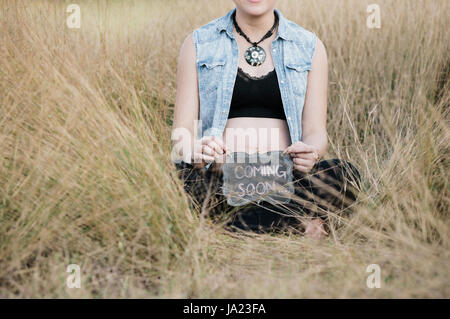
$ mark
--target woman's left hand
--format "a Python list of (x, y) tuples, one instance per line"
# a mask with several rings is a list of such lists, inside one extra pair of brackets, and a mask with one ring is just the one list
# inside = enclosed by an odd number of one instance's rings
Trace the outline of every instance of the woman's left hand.
[(304, 173), (309, 173), (319, 159), (319, 151), (315, 146), (309, 145), (299, 141), (291, 145), (283, 151), (289, 153), (293, 160), (294, 165), (294, 169)]

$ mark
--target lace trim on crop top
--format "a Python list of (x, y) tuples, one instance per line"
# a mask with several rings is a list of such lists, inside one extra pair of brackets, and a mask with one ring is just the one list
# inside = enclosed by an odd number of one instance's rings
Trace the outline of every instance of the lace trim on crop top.
[(273, 118), (286, 120), (276, 73), (275, 69), (264, 75), (257, 78), (246, 73), (245, 73), (239, 66), (236, 79), (228, 118), (245, 117), (254, 117)]

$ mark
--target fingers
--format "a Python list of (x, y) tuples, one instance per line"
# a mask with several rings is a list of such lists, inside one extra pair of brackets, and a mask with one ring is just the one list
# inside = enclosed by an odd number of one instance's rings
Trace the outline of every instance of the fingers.
[(312, 169), (315, 163), (315, 161), (311, 159), (297, 158), (293, 158), (293, 161), (295, 165), (297, 165), (305, 167)]
[(217, 152), (216, 148), (213, 148), (207, 145), (203, 145), (202, 148), (202, 153), (203, 155), (207, 156), (208, 160), (210, 160), (210, 158), (213, 158), (213, 161), (219, 163), (223, 163), (225, 159), (225, 155), (223, 154), (219, 154), (222, 153), (224, 151), (222, 150), (219, 152), (221, 153)]
[(216, 151), (213, 147), (209, 146), (210, 145), (203, 144), (201, 149), (201, 153), (207, 155), (215, 157), (214, 156), (216, 155)]
[(215, 161), (220, 162), (222, 158), (226, 151), (224, 143), (221, 139), (215, 136), (206, 136), (201, 139), (197, 141), (195, 150), (194, 155), (194, 162), (200, 162), (204, 161), (210, 163)]
[(296, 158), (300, 158), (302, 159), (316, 161), (316, 153), (312, 152), (308, 153), (292, 153), (290, 154), (293, 159)]
[(204, 161), (208, 163), (213, 162), (214, 162), (215, 158), (214, 156), (211, 156), (200, 153), (195, 152), (193, 156), (194, 158), (194, 163), (200, 163)]
[(226, 146), (222, 139), (219, 138), (215, 136), (213, 136), (213, 141), (221, 148), (223, 152), (222, 154), (227, 152)]
[(224, 142), (219, 138), (215, 136), (206, 136), (201, 139), (201, 144), (203, 145), (207, 145), (211, 148), (215, 150), (217, 153), (221, 155), (225, 153), (226, 152), (226, 148)]
[(222, 155), (224, 154), (224, 150), (223, 146), (220, 145), (217, 141), (213, 139), (214, 140), (209, 141), (208, 145), (207, 145), (209, 149), (211, 149), (216, 153)]
[(310, 172), (316, 163), (319, 159), (319, 154), (318, 149), (314, 146), (306, 144), (302, 142), (297, 142), (286, 148), (283, 153), (288, 152), (293, 160), (294, 164), (294, 169), (301, 172), (306, 173)]
[(308, 153), (292, 153), (290, 154), (292, 158), (294, 165), (294, 169), (295, 169), (301, 172), (306, 173), (310, 172), (316, 163), (318, 159), (318, 153), (316, 152), (312, 152)]
[(291, 153), (307, 153), (317, 151), (316, 147), (306, 144), (302, 142), (296, 142), (285, 149), (284, 152)]

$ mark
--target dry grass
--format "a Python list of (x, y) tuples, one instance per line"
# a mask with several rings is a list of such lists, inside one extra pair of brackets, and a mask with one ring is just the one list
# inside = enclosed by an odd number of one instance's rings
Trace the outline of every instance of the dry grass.
[[(68, 29), (65, 25), (67, 1), (18, 1), (0, 0), (0, 297), (210, 297), (265, 298), (332, 297), (450, 297), (449, 272), (449, 80), (449, 2), (445, 0), (378, 0), (382, 10), (382, 28), (378, 30), (365, 27), (367, 0), (279, 0), (279, 7), (286, 17), (317, 33), (327, 47), (330, 66), (329, 122), (330, 156), (350, 160), (360, 168), (365, 181), (356, 214), (326, 240), (318, 242), (291, 234), (267, 235), (231, 235), (207, 221), (201, 221), (191, 208), (170, 162), (170, 133), (175, 91), (175, 76), (178, 51), (185, 36), (195, 28), (225, 13), (233, 5), (230, 0), (160, 1), (78, 1), (82, 11), (82, 29)], [(81, 265), (82, 289), (66, 289), (66, 266), (72, 262)], [(366, 267), (370, 264), (380, 264), (382, 283), (381, 289), (368, 289)]]

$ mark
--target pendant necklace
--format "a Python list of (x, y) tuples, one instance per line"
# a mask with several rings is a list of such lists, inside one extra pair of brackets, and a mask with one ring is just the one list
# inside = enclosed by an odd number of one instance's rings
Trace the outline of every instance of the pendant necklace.
[(252, 46), (247, 49), (245, 53), (245, 59), (247, 63), (253, 66), (259, 66), (263, 64), (266, 58), (266, 53), (264, 49), (257, 45), (272, 35), (278, 23), (278, 15), (274, 12), (275, 18), (274, 24), (272, 27), (263, 37), (262, 39), (257, 42), (252, 42), (242, 30), (241, 30), (236, 21), (235, 14), (236, 16), (236, 10), (232, 16), (233, 22), (237, 32), (239, 34), (247, 40)]

